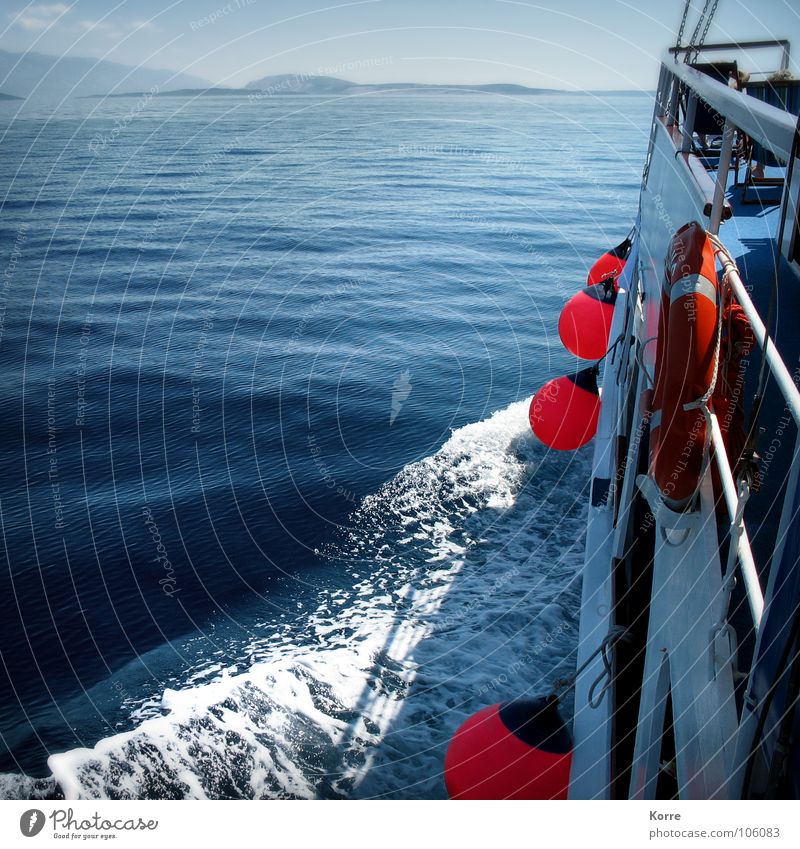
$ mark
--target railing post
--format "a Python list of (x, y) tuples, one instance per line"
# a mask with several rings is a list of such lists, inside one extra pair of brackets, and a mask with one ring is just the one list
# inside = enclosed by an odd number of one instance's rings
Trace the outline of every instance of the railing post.
[(733, 139), (736, 130), (730, 121), (726, 119), (723, 130), (723, 140), (720, 155), (713, 201), (710, 217), (709, 232), (714, 235), (718, 234), (722, 218), (726, 190), (732, 155)]
[(682, 153), (687, 154), (691, 152), (692, 148), (692, 142), (698, 99), (696, 93), (691, 92), (689, 98), (687, 106), (687, 111), (683, 127)]
[(735, 554), (739, 561), (739, 566), (756, 631), (759, 631), (764, 608), (764, 597), (761, 587), (757, 569), (753, 557), (748, 534), (741, 516), (737, 517), (740, 495), (729, 464), (717, 416), (711, 413), (712, 445), (727, 508), (731, 521), (731, 527), (729, 555)]
[(674, 126), (677, 122), (679, 107), (679, 101), (681, 86), (681, 80), (675, 75), (673, 75), (672, 84), (673, 85), (669, 101), (666, 118), (667, 126)]
[(670, 88), (670, 82), (674, 77), (663, 64), (660, 71), (656, 97), (655, 118), (663, 118), (667, 111)]
[[(782, 243), (778, 249), (788, 258), (791, 254), (792, 244), (797, 229), (791, 223), (797, 221), (800, 204), (800, 162), (796, 158), (792, 172), (791, 181), (787, 179), (784, 188), (784, 196), (781, 202), (786, 204), (786, 219), (787, 225), (784, 230)], [(795, 255), (799, 246), (795, 245)]]
[(788, 70), (789, 64), (790, 55), (789, 54), (790, 50), (790, 46), (788, 40), (783, 44), (780, 70), (784, 71)]

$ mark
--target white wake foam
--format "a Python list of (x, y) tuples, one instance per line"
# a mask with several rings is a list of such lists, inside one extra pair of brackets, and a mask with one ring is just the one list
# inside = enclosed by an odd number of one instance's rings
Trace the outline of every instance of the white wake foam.
[(160, 705), (141, 707), (137, 716), (146, 717), (133, 730), (100, 740), (92, 749), (78, 749), (50, 756), (49, 767), (67, 798), (193, 797), (317, 797), (382, 796), (428, 798), (444, 795), (441, 772), (444, 749), (452, 732), (469, 713), (489, 703), (543, 689), (575, 646), (578, 587), (574, 578), (582, 560), (588, 454), (553, 454), (532, 439), (527, 421), (527, 402), (518, 402), (483, 421), (458, 429), (435, 455), (409, 466), (363, 504), (354, 516), (351, 531), (325, 553), (342, 577), (338, 586), (320, 590), (316, 609), (299, 622), (236, 649), (253, 664), (243, 673), (229, 674), (211, 657), (176, 689), (165, 691)]

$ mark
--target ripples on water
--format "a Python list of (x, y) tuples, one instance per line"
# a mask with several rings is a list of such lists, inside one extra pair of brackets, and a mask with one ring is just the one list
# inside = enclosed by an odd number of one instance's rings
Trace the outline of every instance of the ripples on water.
[[(3, 388), (2, 595), (8, 602), (0, 629), (2, 770), (56, 778), (69, 795), (261, 796), (442, 795), (441, 748), (463, 717), (483, 704), (540, 687), (574, 648), (588, 452), (549, 454), (528, 434), (525, 400), (547, 377), (576, 367), (555, 336), (558, 312), (598, 252), (620, 240), (632, 224), (651, 109), (649, 98), (464, 96), (368, 96), (333, 103), (314, 98), (154, 100), (115, 134), (131, 103), (83, 101), (52, 115), (22, 113), (2, 103), (1, 224), (3, 251), (1, 374)], [(2, 785), (10, 796), (35, 792), (11, 774)]]

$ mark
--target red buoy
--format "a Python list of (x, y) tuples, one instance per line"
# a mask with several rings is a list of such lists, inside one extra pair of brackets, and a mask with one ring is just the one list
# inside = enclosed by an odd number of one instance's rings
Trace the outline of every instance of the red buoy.
[(607, 352), (617, 292), (614, 279), (610, 277), (605, 281), (594, 284), (580, 291), (569, 300), (561, 312), (558, 327), (560, 339), (569, 352), (582, 359), (596, 360), (602, 358)]
[(613, 276), (615, 284), (624, 267), (632, 246), (631, 238), (626, 238), (622, 243), (603, 254), (590, 269), (587, 279), (587, 285), (592, 285)]
[(450, 742), (445, 759), (445, 783), (450, 799), (480, 800), (517, 799), (567, 799), (572, 753), (571, 737), (557, 709), (557, 698), (549, 696), (492, 705), (478, 712), (461, 725)]
[(529, 420), (534, 433), (546, 446), (559, 450), (574, 450), (590, 441), (597, 429), (600, 406), (599, 390), (597, 384), (598, 366), (595, 365), (571, 375), (560, 377), (547, 382), (533, 397), (529, 409)]

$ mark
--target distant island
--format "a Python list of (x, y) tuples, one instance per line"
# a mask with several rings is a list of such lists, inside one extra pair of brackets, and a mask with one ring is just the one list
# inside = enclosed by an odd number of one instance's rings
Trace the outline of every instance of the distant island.
[[(307, 74), (285, 74), (264, 77), (247, 84), (244, 88), (229, 88), (212, 86), (201, 88), (185, 88), (155, 92), (149, 96), (164, 97), (245, 96), (251, 99), (285, 95), (341, 96), (345, 95), (390, 92), (430, 94), (445, 93), (518, 95), (579, 95), (588, 93), (610, 95), (639, 95), (648, 93), (634, 90), (617, 90), (591, 91), (544, 88), (534, 88), (512, 83), (477, 84), (442, 84), (406, 83), (365, 84), (332, 77)], [(110, 98), (141, 97), (144, 93), (138, 91), (117, 93), (88, 95), (93, 98)]]
[(0, 50), (0, 79), (7, 98), (13, 96), (26, 101), (26, 105), (42, 105), (55, 106), (64, 101), (97, 93), (130, 90), (140, 91), (212, 87), (213, 83), (202, 77), (166, 69), (155, 69), (143, 66), (133, 67), (115, 62), (88, 57), (56, 56), (29, 51), (23, 53)]
[(627, 90), (593, 90), (589, 91), (531, 87), (512, 83), (465, 84), (395, 83), (358, 83), (317, 73), (302, 73), (271, 75), (254, 80), (243, 87), (220, 86), (207, 79), (178, 71), (140, 66), (134, 67), (111, 61), (85, 57), (48, 55), (30, 51), (19, 53), (0, 49), (0, 78), (4, 83), (0, 100), (26, 100), (26, 106), (46, 105), (53, 106), (74, 98), (126, 98), (179, 97), (190, 99), (197, 97), (247, 97), (251, 101), (280, 95), (309, 95), (330, 97), (377, 93), (438, 94), (490, 94), (506, 96), (551, 95), (636, 95), (653, 93)]

